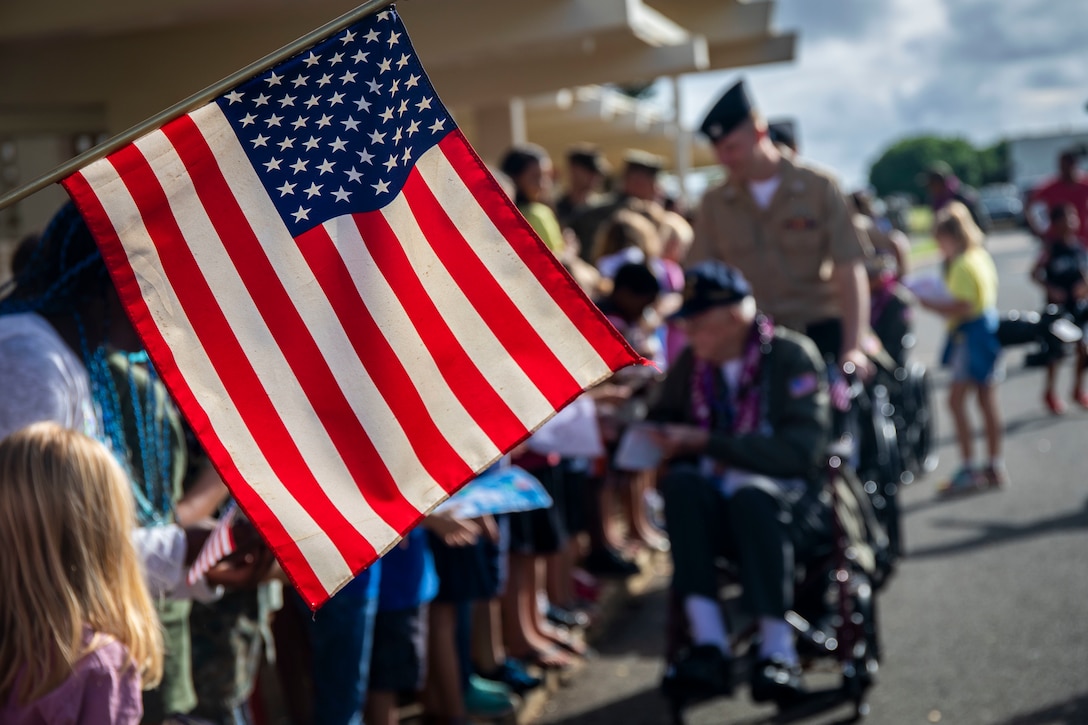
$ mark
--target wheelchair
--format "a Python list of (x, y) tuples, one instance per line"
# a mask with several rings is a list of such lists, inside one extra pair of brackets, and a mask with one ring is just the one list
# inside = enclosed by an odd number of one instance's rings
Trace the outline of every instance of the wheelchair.
[(898, 499), (900, 489), (936, 469), (937, 460), (933, 447), (935, 435), (935, 418), (931, 402), (932, 390), (927, 368), (919, 362), (908, 362), (900, 366), (889, 365), (886, 361), (876, 360), (876, 376), (866, 385), (855, 384), (852, 401), (855, 408), (856, 450), (850, 459), (879, 520), (888, 535), (889, 547), (879, 555), (887, 557), (880, 569), (888, 574), (903, 551), (901, 518)]
[(1002, 316), (997, 329), (997, 336), (1002, 348), (1033, 344), (1036, 348), (1025, 356), (1026, 367), (1043, 367), (1064, 357), (1066, 344), (1079, 341), (1083, 334), (1081, 330), (1088, 321), (1088, 305), (1082, 304), (1072, 311), (1064, 310), (1053, 303), (1045, 307), (1041, 313), (1033, 312), (1009, 311)]
[[(803, 701), (789, 705), (790, 710), (828, 709), (849, 704), (858, 720), (870, 712), (866, 694), (876, 681), (881, 654), (876, 595), (879, 572), (879, 551), (888, 546), (885, 533), (859, 480), (840, 456), (831, 454), (826, 465), (826, 483), (820, 495), (830, 506), (830, 535), (798, 556), (793, 608), (785, 617), (796, 633), (797, 649), (806, 672), (829, 662), (840, 677), (837, 688), (814, 691)], [(757, 622), (747, 621), (739, 606), (739, 581), (735, 564), (723, 559), (719, 561), (724, 596), (722, 603), (736, 663), (753, 663), (758, 653)], [(670, 597), (666, 651), (666, 661), (671, 663), (690, 642), (682, 603), (676, 595)], [(685, 709), (703, 700), (688, 700), (676, 693), (664, 691), (673, 723), (683, 725)]]

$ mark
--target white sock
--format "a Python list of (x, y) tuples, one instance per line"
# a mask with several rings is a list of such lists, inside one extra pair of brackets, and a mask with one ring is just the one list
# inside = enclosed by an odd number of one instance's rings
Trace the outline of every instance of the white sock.
[(760, 657), (764, 659), (775, 657), (782, 659), (789, 665), (795, 665), (799, 663), (794, 641), (794, 632), (791, 626), (783, 619), (763, 616), (759, 620), (761, 640), (760, 649)]
[(717, 645), (725, 655), (732, 655), (724, 623), (719, 605), (715, 600), (699, 595), (687, 595), (684, 601), (684, 607), (689, 623), (692, 640), (695, 645)]

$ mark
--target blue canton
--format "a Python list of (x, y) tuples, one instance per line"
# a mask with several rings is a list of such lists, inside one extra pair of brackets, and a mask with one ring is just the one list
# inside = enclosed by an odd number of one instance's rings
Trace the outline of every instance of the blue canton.
[(415, 161), (456, 126), (451, 117), (439, 101), (416, 56), (400, 18), (391, 9), (369, 17), (245, 83), (216, 100), (232, 126), (280, 216), (294, 237), (337, 216), (378, 210), (398, 195)]

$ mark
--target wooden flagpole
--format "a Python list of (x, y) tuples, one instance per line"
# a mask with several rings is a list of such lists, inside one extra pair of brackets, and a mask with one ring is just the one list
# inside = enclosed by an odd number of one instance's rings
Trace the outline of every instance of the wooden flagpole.
[(108, 155), (174, 119), (205, 105), (243, 81), (299, 53), (324, 38), (365, 17), (378, 12), (393, 4), (394, 0), (366, 0), (361, 5), (285, 46), (167, 109), (75, 157), (46, 173), (0, 197), (0, 210), (5, 208), (70, 175), (83, 167)]

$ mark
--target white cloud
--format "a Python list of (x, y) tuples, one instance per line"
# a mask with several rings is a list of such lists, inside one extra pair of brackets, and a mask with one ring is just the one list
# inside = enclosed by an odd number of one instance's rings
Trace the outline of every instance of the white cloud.
[(1088, 3), (1083, 0), (1037, 0), (1014, 2), (995, 0), (778, 0), (777, 28), (799, 32), (798, 58), (794, 63), (743, 70), (709, 73), (683, 78), (682, 118), (695, 126), (721, 91), (743, 74), (763, 112), (770, 117), (796, 118), (804, 155), (836, 170), (848, 187), (864, 184), (871, 161), (890, 143), (904, 136), (927, 132), (964, 136), (982, 144), (1006, 136), (1065, 127), (1086, 128), (1085, 104), (1088, 87), (1082, 80), (1088, 63)]

